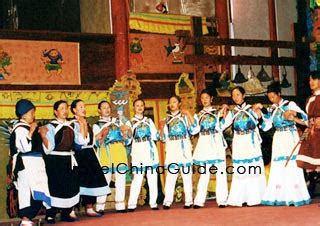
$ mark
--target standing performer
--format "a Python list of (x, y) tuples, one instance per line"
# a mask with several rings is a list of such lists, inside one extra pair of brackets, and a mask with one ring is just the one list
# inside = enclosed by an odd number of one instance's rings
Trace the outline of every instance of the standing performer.
[(151, 119), (144, 116), (145, 102), (141, 99), (136, 99), (133, 104), (135, 115), (128, 124), (131, 128), (132, 138), (131, 158), (132, 156), (132, 166), (134, 177), (130, 189), (130, 194), (128, 204), (128, 211), (132, 212), (136, 209), (138, 197), (140, 192), (144, 175), (146, 172), (149, 189), (149, 202), (150, 208), (154, 210), (158, 210), (157, 204), (158, 190), (158, 175), (156, 169), (159, 165), (159, 160), (157, 148), (154, 142), (159, 140), (159, 134), (155, 127), (154, 123)]
[(35, 121), (35, 106), (29, 100), (21, 99), (16, 104), (16, 114), (20, 121), (14, 125), (10, 140), (10, 155), (13, 159), (13, 165), (12, 172), (15, 185), (18, 191), (18, 198), (19, 208), (18, 215), (21, 219), (21, 226), (33, 225), (31, 220), (37, 215), (42, 203), (48, 210), (51, 206), (51, 202), (48, 185), (48, 181), (46, 173), (45, 164), (43, 158), (43, 152), (41, 135), (38, 131), (38, 127)]
[(208, 186), (211, 174), (209, 169), (213, 166), (215, 166), (217, 170), (216, 177), (216, 200), (219, 207), (222, 208), (227, 205), (228, 191), (226, 168), (226, 155), (225, 150), (227, 146), (221, 127), (220, 119), (221, 113), (214, 109), (211, 105), (213, 98), (207, 90), (202, 90), (200, 97), (203, 108), (196, 117), (196, 122), (198, 122), (197, 128), (197, 132), (200, 132), (199, 138), (193, 156), (193, 160), (194, 164), (203, 167), (205, 171), (201, 173), (198, 184), (196, 196), (194, 200), (194, 208), (199, 208), (203, 207), (206, 199)]
[(167, 116), (165, 123), (161, 127), (161, 140), (166, 143), (166, 148), (165, 167), (167, 171), (165, 187), (165, 198), (163, 204), (163, 209), (170, 209), (174, 196), (174, 192), (176, 181), (180, 171), (183, 181), (183, 185), (185, 197), (185, 203), (184, 208), (187, 209), (191, 208), (193, 204), (192, 193), (192, 146), (190, 136), (194, 134), (194, 130), (196, 126), (196, 123), (194, 118), (189, 111), (185, 110), (180, 111), (181, 103), (180, 97), (176, 96), (171, 96), (168, 102), (170, 111)]
[(102, 215), (94, 211), (93, 206), (96, 202), (96, 197), (101, 196), (107, 195), (111, 193), (110, 188), (109, 188), (94, 150), (95, 138), (92, 129), (85, 119), (86, 113), (85, 106), (83, 101), (79, 99), (72, 101), (71, 107), (71, 111), (75, 116), (75, 120), (72, 121), (73, 126), (76, 137), (81, 137), (85, 138), (86, 144), (82, 145), (77, 145), (75, 152), (75, 156), (78, 163), (79, 172), (80, 194), (82, 197), (82, 201), (86, 208), (86, 215), (90, 217), (98, 217)]
[(319, 151), (320, 143), (319, 139), (320, 135), (320, 73), (317, 71), (310, 73), (309, 82), (310, 88), (314, 94), (307, 100), (306, 111), (309, 117), (308, 126), (304, 134), (306, 137), (302, 140), (301, 145), (299, 152), (297, 156), (297, 162), (298, 166), (303, 168), (307, 170), (308, 175), (309, 185), (308, 187), (310, 195), (313, 196), (317, 181), (319, 177), (320, 165), (320, 149)]
[(56, 102), (53, 107), (56, 119), (50, 122), (46, 127), (46, 135), (43, 139), (44, 150), (47, 155), (45, 159), (50, 193), (52, 202), (51, 203), (53, 208), (47, 211), (46, 220), (49, 223), (55, 223), (55, 217), (57, 209), (62, 209), (61, 218), (62, 221), (71, 222), (75, 220), (69, 216), (73, 208), (79, 201), (79, 188), (77, 168), (77, 163), (73, 153), (74, 143), (85, 146), (86, 142), (82, 136), (78, 134), (74, 135), (74, 129), (67, 120), (68, 114), (68, 106), (66, 101), (61, 100)]
[[(282, 99), (280, 85), (279, 83), (274, 83), (270, 85), (269, 84), (267, 94), (269, 99), (273, 104), (263, 116), (264, 122), (261, 128), (265, 131), (269, 130), (273, 125), (276, 131), (273, 136), (272, 151), (272, 159), (267, 189), (264, 195), (261, 203), (265, 205), (291, 205), (298, 206), (308, 204), (311, 202), (304, 177), (303, 170), (297, 167), (296, 160), (297, 149), (289, 160), (289, 157), (295, 146), (299, 140), (299, 135), (296, 127), (296, 123), (305, 125), (307, 120), (307, 116), (293, 101), (289, 101)], [(285, 166), (287, 160), (289, 161), (287, 166)]]
[[(130, 128), (122, 123), (118, 118), (111, 117), (111, 107), (108, 101), (101, 101), (98, 105), (98, 110), (100, 117), (99, 121), (93, 125), (93, 130), (98, 148), (98, 157), (106, 179), (109, 185), (113, 174), (115, 175), (115, 203), (116, 201), (115, 207), (116, 211), (120, 213), (126, 213), (125, 204), (125, 197), (126, 175), (128, 168), (127, 153), (124, 145), (127, 145), (130, 141), (128, 134), (127, 134)], [(106, 196), (99, 196), (97, 200), (96, 210), (101, 213), (103, 213), (105, 206)]]
[(261, 149), (261, 138), (257, 127), (258, 123), (258, 117), (251, 105), (247, 104), (244, 99), (245, 97), (245, 90), (241, 87), (234, 87), (231, 92), (233, 101), (236, 105), (233, 110), (228, 112), (223, 127), (226, 128), (233, 124), (234, 134), (232, 144), (233, 172), (231, 187), (228, 199), (228, 204), (234, 206), (251, 206), (260, 204), (263, 195), (265, 191), (266, 181), (264, 170), (264, 166)]

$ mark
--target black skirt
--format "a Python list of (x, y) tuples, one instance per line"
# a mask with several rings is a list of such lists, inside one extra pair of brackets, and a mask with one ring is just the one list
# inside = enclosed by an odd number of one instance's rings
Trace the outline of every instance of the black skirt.
[(79, 202), (80, 196), (79, 192), (78, 167), (72, 167), (71, 160), (71, 156), (48, 155), (45, 157), (46, 169), (48, 178), (48, 182), (50, 194), (52, 198), (51, 203), (53, 207), (62, 208), (70, 208), (74, 206)]
[(95, 196), (101, 196), (111, 194), (110, 189), (105, 178), (102, 170), (93, 148), (87, 148), (76, 151), (75, 156), (78, 164), (79, 172), (80, 195)]

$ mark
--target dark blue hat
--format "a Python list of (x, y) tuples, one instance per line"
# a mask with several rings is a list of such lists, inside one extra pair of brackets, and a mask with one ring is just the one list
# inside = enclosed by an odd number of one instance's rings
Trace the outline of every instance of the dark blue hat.
[(19, 118), (29, 111), (34, 108), (35, 110), (35, 107), (32, 102), (26, 99), (23, 99), (19, 100), (16, 104), (16, 114), (18, 118)]

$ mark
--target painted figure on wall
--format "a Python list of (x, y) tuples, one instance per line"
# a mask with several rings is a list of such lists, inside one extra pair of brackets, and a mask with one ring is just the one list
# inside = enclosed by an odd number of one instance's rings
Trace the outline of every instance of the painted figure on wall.
[(5, 78), (5, 76), (10, 75), (10, 71), (9, 73), (6, 69), (7, 65), (8, 67), (11, 63), (11, 58), (8, 53), (4, 51), (4, 50), (0, 45), (0, 80), (4, 80)]
[(142, 39), (136, 37), (132, 39), (130, 43), (130, 60), (131, 64), (142, 65), (143, 65), (143, 60), (142, 53), (141, 55), (143, 49), (142, 46), (141, 41), (142, 43)]
[(171, 53), (173, 57), (173, 64), (181, 64), (183, 63), (183, 59), (184, 51), (186, 47), (186, 45), (183, 45), (178, 41), (175, 42), (173, 46), (169, 37), (168, 42), (168, 46), (164, 46), (167, 52), (167, 58)]
[(45, 70), (46, 70), (48, 74), (52, 74), (52, 71), (56, 71), (57, 76), (58, 75), (61, 74), (62, 70), (62, 64), (64, 63), (62, 55), (57, 49), (51, 49), (49, 50), (44, 50), (43, 53), (42, 57), (45, 64)]

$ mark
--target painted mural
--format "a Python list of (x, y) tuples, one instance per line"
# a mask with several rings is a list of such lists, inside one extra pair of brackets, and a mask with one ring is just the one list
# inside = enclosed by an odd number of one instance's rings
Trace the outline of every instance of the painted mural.
[(193, 47), (189, 45), (187, 47), (183, 42), (183, 40), (179, 40), (176, 36), (172, 35), (141, 34), (131, 33), (129, 36), (130, 40), (129, 44), (130, 54), (130, 69), (136, 73), (179, 73), (183, 72), (192, 73), (194, 69), (193, 65), (184, 63), (184, 56), (189, 54), (193, 54)]
[(2, 39), (0, 42), (0, 84), (46, 85), (81, 85), (80, 76), (79, 49), (79, 43), (71, 42), (36, 41), (18, 40), (8, 40)]

